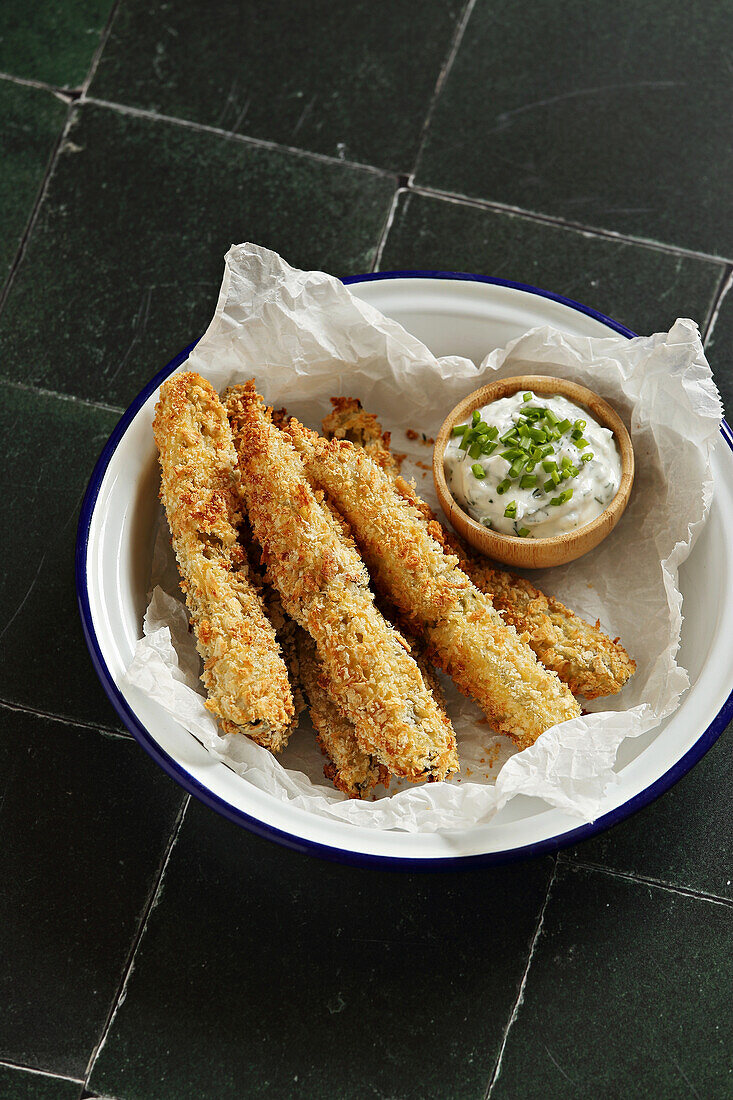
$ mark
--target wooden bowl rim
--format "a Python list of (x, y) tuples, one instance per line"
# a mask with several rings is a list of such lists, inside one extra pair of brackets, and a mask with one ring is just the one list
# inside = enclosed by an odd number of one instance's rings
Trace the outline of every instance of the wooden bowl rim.
[[(588, 388), (570, 380), (548, 375), (520, 375), (494, 381), (472, 392), (454, 407), (445, 419), (436, 437), (433, 455), (433, 475), (439, 500), (451, 500), (450, 514), (454, 508), (483, 544), (488, 544), (495, 540), (497, 546), (502, 543), (518, 546), (531, 545), (535, 554), (561, 543), (570, 546), (580, 534), (586, 540), (594, 530), (606, 523), (609, 514), (613, 517), (626, 506), (634, 479), (634, 453), (628, 430), (616, 410), (601, 396)], [(603, 426), (612, 431), (619, 447), (622, 468), (619, 489), (607, 506), (595, 519), (573, 531), (549, 537), (531, 540), (495, 531), (480, 524), (463, 510), (447, 486), (444, 470), (444, 454), (453, 426), (464, 419), (479, 407), (515, 393), (521, 389), (532, 390), (536, 393), (559, 394), (582, 406)]]

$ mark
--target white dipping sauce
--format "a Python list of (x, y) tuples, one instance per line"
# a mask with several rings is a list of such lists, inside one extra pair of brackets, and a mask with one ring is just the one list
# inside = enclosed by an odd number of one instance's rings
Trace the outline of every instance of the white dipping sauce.
[[(445, 450), (444, 467), (447, 484), (454, 499), (476, 521), (500, 533), (523, 537), (546, 538), (566, 533), (586, 525), (602, 513), (615, 496), (621, 481), (621, 459), (612, 431), (600, 426), (585, 409), (559, 395), (546, 396), (520, 391), (481, 408), (478, 426), (468, 421), (470, 448), (461, 450), (462, 436), (452, 435)], [(569, 421), (571, 427), (565, 427), (558, 438), (551, 437)], [(502, 442), (500, 438), (514, 431), (513, 437)], [(515, 457), (500, 457), (509, 450)], [(549, 417), (537, 410), (550, 409)]]

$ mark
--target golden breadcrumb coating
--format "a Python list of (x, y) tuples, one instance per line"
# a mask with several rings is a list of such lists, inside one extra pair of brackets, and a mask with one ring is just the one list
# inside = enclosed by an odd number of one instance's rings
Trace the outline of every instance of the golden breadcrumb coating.
[(328, 761), (324, 768), (324, 775), (333, 781), (336, 788), (351, 798), (365, 798), (379, 782), (388, 782), (388, 772), (372, 755), (363, 751), (358, 742), (354, 726), (338, 709), (326, 688), (327, 682), (323, 668), (318, 659), (315, 643), (306, 631), (296, 626), (300, 678), (308, 701), (309, 711), (319, 744)]
[[(314, 641), (284, 610), (279, 593), (262, 565), (262, 549), (252, 535), (249, 523), (245, 520), (240, 528), (240, 540), (246, 549), (250, 570), (250, 579), (262, 598), (268, 617), (273, 625), (282, 648), (290, 676), (296, 716), (308, 709), (316, 734), (316, 739), (327, 760), (324, 770), (325, 777), (350, 798), (365, 798), (378, 782), (389, 783), (389, 772), (372, 757), (360, 749), (352, 723), (340, 714), (328, 691), (328, 681), (318, 659)], [(346, 525), (339, 517), (336, 522), (346, 531)]]
[(285, 612), (279, 593), (267, 575), (261, 561), (262, 551), (252, 534), (248, 520), (244, 519), (239, 528), (239, 540), (246, 553), (249, 570), (249, 579), (262, 601), (265, 612), (274, 629), (288, 671), (295, 712), (293, 727), (297, 722), (297, 718), (308, 708), (303, 693), (300, 672), (297, 638), (300, 628)]
[(238, 454), (242, 488), (254, 534), (261, 546), (268, 572), (280, 592), (285, 610), (313, 637), (319, 658), (341, 713), (353, 723), (360, 748), (394, 773), (412, 780), (441, 779), (458, 767), (454, 734), (449, 737), (435, 703), (401, 637), (376, 609), (363, 562), (311, 488), (297, 454), (283, 434), (273, 425), (251, 381), (230, 391), (226, 402)]
[(397, 490), (420, 511), (431, 535), (448, 551), (455, 553), (463, 570), (481, 591), (491, 596), (495, 607), (517, 631), (528, 635), (530, 645), (544, 666), (556, 672), (573, 693), (591, 699), (618, 693), (635, 671), (637, 665), (617, 639), (613, 640), (600, 629), (600, 624), (591, 625), (571, 611), (555, 598), (546, 596), (529, 581), (493, 566), (468, 546), (454, 533), (447, 530), (410, 484), (400, 477), (389, 447), (389, 433), (383, 433), (376, 417), (364, 411), (358, 399), (333, 398), (334, 411), (323, 421), (324, 434), (329, 438), (346, 438), (365, 449), (375, 461), (394, 477)]
[(294, 712), (287, 671), (272, 627), (264, 613), (262, 603), (249, 580), (245, 554), (238, 540), (239, 509), (236, 456), (226, 413), (211, 384), (192, 371), (175, 375), (162, 385), (153, 426), (162, 472), (161, 494), (199, 652), (204, 660), (203, 681), (209, 694), (205, 705), (218, 716), (226, 733), (244, 732), (271, 751), (280, 751), (286, 743)]
[(566, 686), (552, 673), (539, 664), (531, 649), (495, 611), (489, 598), (479, 591), (459, 567), (456, 556), (446, 553), (427, 531), (422, 515), (396, 491), (393, 481), (365, 451), (342, 439), (327, 442), (292, 419), (286, 432), (301, 453), (308, 476), (327, 492), (350, 526), (377, 587), (392, 599), (412, 630), (425, 638), (431, 659), (452, 676), (458, 687), (480, 705), (495, 728), (523, 747), (531, 744), (549, 727), (579, 715), (581, 710)]

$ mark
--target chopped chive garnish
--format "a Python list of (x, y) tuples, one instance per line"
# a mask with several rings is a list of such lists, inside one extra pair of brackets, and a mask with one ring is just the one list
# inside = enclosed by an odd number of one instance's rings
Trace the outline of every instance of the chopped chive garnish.
[(517, 511), (517, 503), (513, 499), (506, 507), (504, 513), (505, 518), (515, 519)]
[(552, 471), (557, 469), (557, 464), (554, 460), (546, 459), (542, 461), (542, 466), (545, 471), (549, 473)]
[(582, 419), (577, 419), (573, 425), (576, 430), (582, 431), (586, 426), (586, 421)]
[(556, 470), (550, 472), (550, 477), (554, 485), (558, 485), (561, 479), (558, 471)]
[(500, 436), (500, 441), (503, 443), (508, 443), (516, 441), (518, 437), (518, 433), (516, 428), (510, 428), (504, 435)]
[(466, 425), (460, 425), (452, 427), (452, 435), (455, 437), (464, 435), (467, 430), (468, 426)]
[(555, 484), (552, 479), (548, 479), (544, 484), (544, 491), (549, 492), (553, 490), (555, 486)]
[(525, 466), (525, 459), (523, 457), (515, 460), (512, 464), (508, 472), (508, 476), (511, 478), (517, 478)]
[(481, 456), (482, 450), (482, 445), (480, 441), (475, 441), (468, 449), (468, 453), (470, 457), (475, 459)]
[(482, 466), (478, 463), (474, 463), (471, 468), (473, 474), (476, 479), (481, 480), (485, 478), (486, 472)]
[(472, 426), (475, 427), (479, 424), (481, 420), (481, 416), (479, 410), (474, 410), (472, 414)]
[(571, 434), (571, 438), (576, 441), (583, 438), (582, 429), (576, 427)]
[(572, 465), (571, 460), (568, 455), (563, 455), (561, 459), (561, 467), (564, 468), (568, 467)]
[(532, 396), (533, 396), (531, 392), (525, 392), (523, 395), (523, 402), (527, 402), (531, 400), (532, 400)]
[(582, 450), (589, 445), (588, 440), (581, 438), (576, 441), (576, 447), (580, 450)]
[(529, 529), (525, 527), (521, 527), (517, 532), (518, 536), (522, 538), (528, 537), (530, 533)]
[(501, 453), (500, 456), (510, 462), (512, 462), (516, 459), (522, 457), (524, 452), (517, 448), (509, 448)]
[(531, 458), (526, 464), (525, 468), (527, 473), (532, 473), (535, 467), (536, 463), (535, 459)]
[(472, 434), (470, 431), (466, 431), (463, 436), (460, 444), (458, 449), (467, 450), (472, 440)]
[(482, 454), (487, 456), (492, 454), (497, 447), (497, 443), (493, 442), (482, 442), (481, 448)]
[(557, 497), (553, 498), (549, 501), (550, 506), (559, 506), (565, 503), (571, 499), (573, 495), (573, 489), (567, 489)]
[(487, 434), (489, 430), (489, 425), (482, 422), (476, 426), (475, 431), (477, 435), (482, 435)]
[(568, 431), (571, 426), (571, 422), (566, 418), (562, 420), (557, 424), (558, 430), (563, 434)]
[(498, 429), (495, 425), (491, 425), (488, 429), (487, 434), (488, 438), (492, 440), (496, 439), (498, 435)]
[(538, 479), (536, 474), (525, 474), (521, 477), (520, 484), (520, 488), (525, 489), (535, 487)]
[(535, 443), (543, 444), (547, 442), (547, 432), (539, 428), (531, 428), (527, 431), (529, 435)]
[(497, 494), (502, 495), (510, 488), (511, 484), (510, 480), (507, 478), (500, 482), (497, 486)]
[(573, 478), (578, 476), (579, 472), (578, 468), (574, 465), (570, 465), (566, 470), (566, 475)]
[(560, 418), (556, 415), (552, 409), (548, 407), (544, 410), (544, 414), (545, 418), (553, 427), (558, 425)]
[(585, 452), (581, 457), (581, 462), (586, 463), (592, 460), (594, 456), (592, 452)]

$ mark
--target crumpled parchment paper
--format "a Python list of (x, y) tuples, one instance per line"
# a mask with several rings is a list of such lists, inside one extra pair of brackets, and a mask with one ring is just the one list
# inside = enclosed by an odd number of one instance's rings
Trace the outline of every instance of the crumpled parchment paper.
[(630, 503), (617, 528), (596, 550), (567, 566), (531, 574), (533, 582), (621, 640), (639, 667), (620, 695), (587, 704), (588, 714), (546, 731), (533, 746), (518, 754), (508, 740), (493, 733), (478, 709), (445, 681), (461, 759), (461, 779), (420, 786), (395, 783), (369, 803), (346, 799), (322, 778), (323, 760), (306, 717), (279, 759), (241, 735), (224, 735), (204, 705), (198, 658), (177, 583), (175, 564), (162, 514), (151, 574), (151, 600), (127, 679), (151, 695), (216, 756), (257, 787), (309, 811), (369, 827), (415, 831), (455, 830), (487, 820), (516, 794), (534, 795), (588, 822), (598, 815), (604, 792), (616, 782), (614, 763), (621, 740), (647, 732), (674, 711), (689, 682), (686, 671), (675, 662), (680, 637), (682, 602), (676, 576), (706, 518), (713, 492), (709, 455), (723, 414), (695, 323), (679, 319), (669, 332), (630, 340), (623, 337), (581, 338), (546, 327), (532, 330), (503, 349), (489, 349), (480, 367), (458, 356), (436, 358), (413, 335), (352, 295), (340, 281), (324, 273), (294, 270), (275, 253), (250, 243), (230, 248), (215, 317), (185, 366), (208, 378), (217, 389), (253, 377), (266, 400), (318, 428), (333, 395), (355, 396), (393, 432), (393, 449), (409, 454), (402, 473), (415, 476), (418, 492), (437, 508), (430, 474), (431, 448), (406, 439), (407, 428), (435, 436), (447, 411), (465, 395), (491, 379), (525, 373), (556, 374), (592, 388), (613, 404), (631, 432), (636, 458), (636, 479)]

